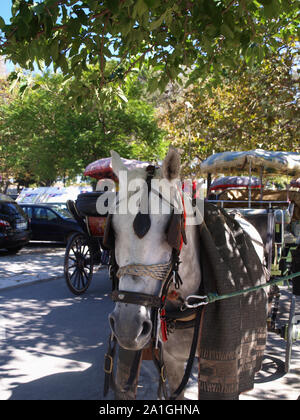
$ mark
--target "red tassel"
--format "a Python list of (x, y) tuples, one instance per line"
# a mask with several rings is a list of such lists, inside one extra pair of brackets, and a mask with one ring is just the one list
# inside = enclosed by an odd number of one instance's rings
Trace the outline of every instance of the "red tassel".
[(164, 308), (163, 310), (162, 308), (160, 316), (161, 325), (162, 341), (165, 342), (168, 340), (167, 335), (167, 325), (165, 317), (166, 313)]
[(167, 295), (167, 299), (171, 301), (173, 301), (177, 300), (179, 295), (177, 291), (173, 290)]

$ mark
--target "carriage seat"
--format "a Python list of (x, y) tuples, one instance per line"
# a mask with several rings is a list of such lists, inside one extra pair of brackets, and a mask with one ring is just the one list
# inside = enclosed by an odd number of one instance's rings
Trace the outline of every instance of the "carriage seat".
[(293, 235), (297, 238), (300, 238), (300, 221), (296, 221), (291, 223), (291, 231)]
[(266, 261), (268, 261), (268, 257), (271, 252), (272, 256), (272, 251), (273, 245), (275, 238), (275, 230), (274, 226), (275, 218), (274, 212), (269, 213), (267, 209), (252, 209), (240, 208), (238, 209), (225, 209), (229, 213), (238, 213), (242, 215), (246, 220), (254, 226), (260, 235), (262, 239), (264, 246)]

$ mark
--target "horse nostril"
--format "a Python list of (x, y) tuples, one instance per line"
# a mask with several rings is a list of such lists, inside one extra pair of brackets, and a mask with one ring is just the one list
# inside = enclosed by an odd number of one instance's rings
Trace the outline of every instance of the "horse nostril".
[(141, 336), (145, 336), (149, 334), (151, 330), (152, 326), (152, 323), (148, 321), (145, 321), (143, 324), (143, 328), (141, 334)]
[(109, 315), (109, 321), (112, 332), (116, 331), (114, 329), (115, 325), (115, 321), (112, 315)]

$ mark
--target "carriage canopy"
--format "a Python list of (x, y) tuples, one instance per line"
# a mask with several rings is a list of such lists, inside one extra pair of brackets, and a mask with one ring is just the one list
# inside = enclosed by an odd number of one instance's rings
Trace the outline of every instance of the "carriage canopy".
[[(114, 173), (112, 169), (112, 160), (112, 157), (103, 158), (89, 164), (86, 168), (84, 172), (84, 176), (89, 176), (99, 180), (107, 178), (112, 179), (117, 182), (118, 180), (117, 176)], [(125, 166), (129, 169), (148, 167), (149, 163), (136, 160), (128, 159), (121, 158)]]
[(250, 166), (252, 172), (261, 172), (262, 168), (265, 173), (277, 173), (283, 175), (296, 176), (300, 175), (300, 154), (294, 152), (272, 151), (267, 151), (259, 149), (248, 151), (238, 151), (218, 153), (212, 155), (202, 162), (200, 168), (202, 173), (219, 173), (230, 174), (247, 172)]
[(261, 183), (259, 179), (257, 177), (241, 176), (225, 176), (227, 177), (222, 177), (218, 178), (212, 183), (210, 187), (210, 191), (224, 190), (230, 188), (239, 188), (244, 187), (259, 188), (261, 187)]
[(290, 182), (290, 186), (294, 188), (299, 188), (300, 190), (300, 178), (296, 179), (294, 179)]

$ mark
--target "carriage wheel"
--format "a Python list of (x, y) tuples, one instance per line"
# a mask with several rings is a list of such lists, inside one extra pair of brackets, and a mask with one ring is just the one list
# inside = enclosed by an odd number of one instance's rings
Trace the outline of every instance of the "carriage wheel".
[(68, 288), (76, 295), (80, 295), (87, 290), (91, 282), (93, 274), (93, 259), (92, 250), (87, 236), (83, 234), (74, 234), (69, 240), (66, 249), (64, 260), (64, 274)]

